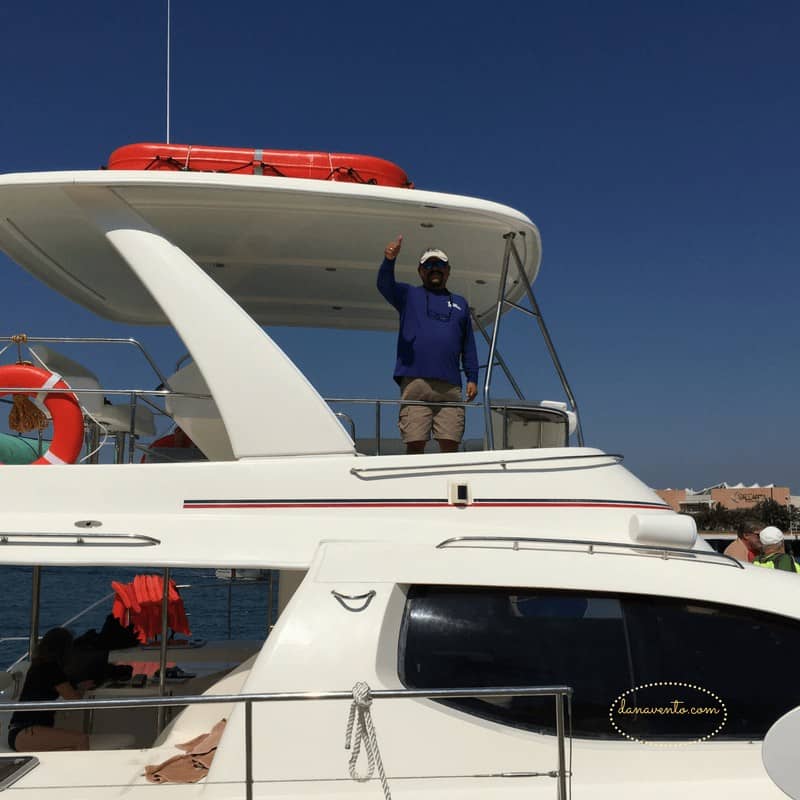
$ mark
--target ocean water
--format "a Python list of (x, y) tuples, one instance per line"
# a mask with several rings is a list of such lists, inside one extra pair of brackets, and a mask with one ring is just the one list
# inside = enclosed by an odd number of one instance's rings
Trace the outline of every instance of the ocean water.
[[(228, 639), (262, 639), (266, 636), (272, 591), (272, 608), (276, 608), (277, 581), (238, 581), (219, 580), (212, 569), (176, 569), (171, 571), (171, 577), (180, 588), (192, 632), (192, 637), (211, 640)], [(111, 611), (113, 600), (111, 581), (129, 582), (143, 570), (102, 567), (57, 568), (43, 567), (41, 573), (39, 635), (53, 627), (65, 625), (77, 636), (92, 628), (99, 631), (106, 617)], [(0, 670), (4, 670), (27, 650), (32, 589), (32, 569), (28, 567), (0, 566), (0, 584), (4, 598), (0, 604)], [(161, 574), (160, 569), (145, 570), (150, 574)], [(94, 605), (92, 609), (75, 619), (82, 611)], [(24, 641), (14, 641), (15, 637), (23, 637)]]

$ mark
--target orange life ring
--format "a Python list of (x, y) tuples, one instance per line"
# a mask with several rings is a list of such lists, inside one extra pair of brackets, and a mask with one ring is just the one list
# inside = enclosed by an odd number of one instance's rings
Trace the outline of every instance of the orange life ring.
[[(69, 389), (68, 384), (57, 374), (41, 368), (26, 364), (12, 364), (0, 366), (0, 396), (7, 394), (20, 394), (35, 398), (44, 394), (43, 402), (52, 417), (54, 431), (49, 449), (43, 456), (32, 462), (35, 465), (74, 463), (80, 452), (83, 442), (84, 425), (83, 416), (79, 402), (74, 394), (60, 393), (46, 393), (51, 389)], [(8, 387), (31, 387), (31, 391), (11, 392)]]

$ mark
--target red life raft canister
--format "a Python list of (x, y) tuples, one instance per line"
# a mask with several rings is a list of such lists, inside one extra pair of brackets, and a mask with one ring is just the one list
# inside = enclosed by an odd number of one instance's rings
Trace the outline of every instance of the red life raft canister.
[[(84, 429), (83, 416), (79, 402), (74, 394), (64, 393), (48, 393), (50, 389), (69, 389), (68, 384), (56, 373), (29, 364), (19, 363), (0, 366), (0, 396), (11, 393), (40, 399), (48, 410), (52, 418), (54, 431), (49, 449), (43, 456), (32, 462), (35, 465), (73, 463), (79, 455), (82, 446)], [(8, 390), (15, 387), (31, 387), (31, 391), (11, 392)]]
[(109, 156), (107, 170), (151, 170), (190, 171), (260, 175), (325, 180), (413, 188), (413, 184), (400, 167), (386, 160), (366, 155), (304, 151), (271, 150), (255, 148), (235, 148), (159, 143), (137, 143), (120, 147)]

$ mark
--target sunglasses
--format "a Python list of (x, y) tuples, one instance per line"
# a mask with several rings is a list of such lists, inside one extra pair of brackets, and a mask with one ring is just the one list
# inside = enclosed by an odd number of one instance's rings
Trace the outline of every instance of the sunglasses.
[(448, 264), (438, 259), (429, 259), (420, 265), (421, 268), (428, 270), (434, 269), (443, 270), (447, 268)]

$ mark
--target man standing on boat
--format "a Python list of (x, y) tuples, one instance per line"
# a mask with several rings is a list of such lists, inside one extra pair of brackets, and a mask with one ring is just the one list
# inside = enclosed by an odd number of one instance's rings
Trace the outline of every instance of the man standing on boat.
[(762, 547), (762, 552), (753, 563), (758, 566), (779, 570), (794, 572), (800, 572), (800, 566), (795, 562), (793, 557), (785, 551), (784, 536), (781, 530), (774, 526), (769, 526), (760, 531), (759, 537)]
[[(434, 248), (425, 250), (419, 260), (418, 272), (423, 285), (417, 286), (395, 281), (395, 262), (402, 245), (402, 235), (386, 246), (376, 285), (385, 299), (398, 310), (400, 321), (394, 378), (400, 386), (402, 400), (442, 403), (461, 402), (461, 366), (466, 374), (466, 402), (472, 401), (477, 393), (478, 362), (469, 309), (464, 297), (450, 293), (446, 286), (450, 273), (450, 260), (444, 251)], [(463, 407), (447, 406), (401, 405), (399, 426), (408, 454), (423, 453), (432, 431), (442, 452), (455, 452), (463, 436), (465, 415)]]

